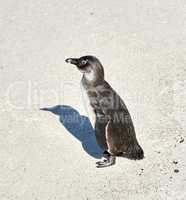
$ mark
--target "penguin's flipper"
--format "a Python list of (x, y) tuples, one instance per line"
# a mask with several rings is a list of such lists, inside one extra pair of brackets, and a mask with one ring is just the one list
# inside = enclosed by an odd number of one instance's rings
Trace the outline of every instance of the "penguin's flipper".
[(95, 167), (99, 168), (102, 168), (114, 165), (116, 161), (116, 157), (111, 155), (106, 159), (102, 160), (104, 161), (100, 161), (96, 162), (97, 166)]
[(96, 119), (95, 128), (95, 134), (97, 143), (101, 149), (105, 150), (107, 149), (107, 145), (105, 133), (105, 128), (107, 123), (103, 122), (97, 117)]

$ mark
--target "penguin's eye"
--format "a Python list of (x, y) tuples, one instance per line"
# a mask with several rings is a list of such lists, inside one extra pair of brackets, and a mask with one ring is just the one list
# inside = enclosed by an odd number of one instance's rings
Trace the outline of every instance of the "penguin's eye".
[(88, 64), (87, 63), (87, 60), (82, 60), (81, 64), (84, 65)]

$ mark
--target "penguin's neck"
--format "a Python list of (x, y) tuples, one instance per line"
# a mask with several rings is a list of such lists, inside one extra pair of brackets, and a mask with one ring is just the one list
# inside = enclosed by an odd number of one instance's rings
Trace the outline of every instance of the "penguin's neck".
[(92, 70), (89, 72), (84, 73), (84, 75), (83, 75), (87, 82), (93, 82), (96, 78), (95, 72)]
[(102, 84), (102, 83), (104, 80), (104, 78), (102, 77), (94, 71), (91, 71), (87, 73), (82, 74), (84, 75), (83, 76), (82, 80), (84, 84), (85, 85), (89, 87), (92, 86), (96, 86)]

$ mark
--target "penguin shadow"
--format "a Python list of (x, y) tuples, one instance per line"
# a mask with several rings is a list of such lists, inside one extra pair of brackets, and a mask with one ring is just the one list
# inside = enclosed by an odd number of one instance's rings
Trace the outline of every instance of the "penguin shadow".
[(71, 134), (77, 139), (81, 142), (82, 146), (86, 153), (95, 158), (101, 158), (102, 154), (102, 152), (98, 145), (97, 144), (93, 128), (88, 117), (81, 115), (80, 115), (78, 111), (71, 107), (66, 105), (57, 105), (57, 106), (45, 108), (40, 108), (40, 110), (44, 111), (48, 111), (54, 114), (59, 116), (59, 120), (63, 126), (67, 129), (70, 134)]

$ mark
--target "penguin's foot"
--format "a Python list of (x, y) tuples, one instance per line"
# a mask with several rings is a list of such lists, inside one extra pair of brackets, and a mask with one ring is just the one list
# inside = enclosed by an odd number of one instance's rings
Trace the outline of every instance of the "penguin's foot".
[(99, 161), (95, 163), (98, 165), (95, 167), (100, 168), (107, 167), (115, 164), (116, 158), (117, 157), (111, 155), (106, 159), (104, 159), (103, 161)]
[(109, 152), (105, 150), (103, 153), (103, 157), (107, 159), (110, 157), (110, 153)]

